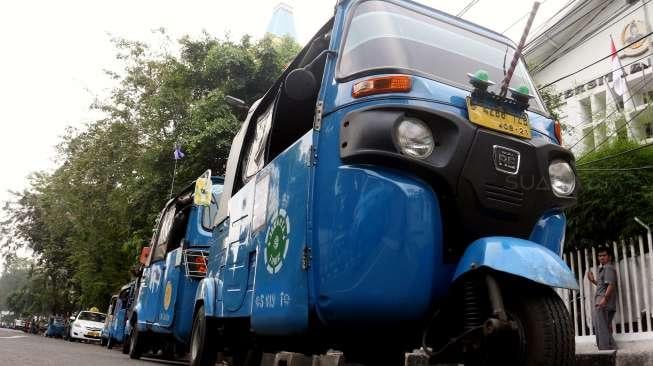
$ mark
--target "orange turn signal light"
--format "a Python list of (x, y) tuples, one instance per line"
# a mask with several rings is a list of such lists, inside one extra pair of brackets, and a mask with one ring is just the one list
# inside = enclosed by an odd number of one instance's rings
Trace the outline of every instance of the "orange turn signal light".
[(412, 87), (412, 80), (410, 76), (402, 75), (389, 75), (391, 76), (386, 76), (370, 78), (359, 82), (353, 85), (352, 94), (353, 98), (358, 98), (370, 95), (384, 93), (409, 92)]
[(558, 121), (554, 121), (554, 130), (555, 136), (561, 146), (562, 146), (563, 142), (562, 138), (562, 134), (561, 123)]

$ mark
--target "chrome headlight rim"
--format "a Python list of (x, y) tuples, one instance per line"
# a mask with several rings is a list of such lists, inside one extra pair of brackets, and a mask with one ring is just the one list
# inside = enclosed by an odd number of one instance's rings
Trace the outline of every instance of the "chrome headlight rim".
[[(557, 197), (566, 198), (572, 196), (576, 189), (577, 184), (577, 180), (575, 172), (570, 163), (563, 159), (553, 159), (549, 164), (548, 168), (549, 180), (550, 185), (553, 192)], [(565, 189), (561, 188), (561, 184), (568, 187)], [(557, 171), (553, 170), (557, 168)]]
[[(436, 144), (436, 140), (430, 127), (426, 122), (418, 118), (404, 115), (395, 122), (393, 129), (392, 136), (397, 149), (402, 155), (415, 159), (424, 160), (430, 157), (435, 149)], [(418, 132), (416, 129), (421, 129), (423, 136), (407, 136), (407, 134), (411, 132), (414, 134)], [(423, 145), (421, 146), (409, 146), (411, 141), (406, 141), (411, 139), (413, 143), (417, 142)], [(406, 128), (410, 128), (409, 124), (413, 124), (413, 131), (406, 130)], [(426, 149), (420, 153), (415, 151), (420, 149)]]

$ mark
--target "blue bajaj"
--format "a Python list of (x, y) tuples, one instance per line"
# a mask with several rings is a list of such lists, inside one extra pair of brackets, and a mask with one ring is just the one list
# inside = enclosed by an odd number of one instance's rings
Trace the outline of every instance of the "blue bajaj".
[(127, 327), (128, 335), (128, 347), (124, 348), (131, 358), (138, 358), (145, 352), (161, 354), (165, 357), (171, 358), (185, 353), (191, 332), (195, 292), (200, 281), (206, 274), (209, 241), (211, 237), (211, 225), (217, 212), (217, 205), (222, 189), (223, 178), (212, 176), (208, 170), (204, 175), (174, 198), (168, 201), (160, 216), (149, 247), (144, 248), (145, 255), (141, 256), (143, 267), (138, 281), (138, 293), (133, 307), (130, 311)]
[(132, 282), (123, 286), (118, 294), (112, 297), (105, 325), (102, 331), (102, 343), (106, 344), (107, 348), (111, 349), (114, 345), (123, 343), (125, 336), (125, 326), (127, 319), (127, 311), (131, 305), (132, 296), (136, 282)]
[(502, 96), (490, 78), (503, 76), (504, 59), (512, 59), (516, 46), (506, 37), (460, 19), (408, 1), (337, 1), (334, 16), (312, 39), (270, 89), (252, 108), (233, 142), (227, 165), (224, 190), (215, 220), (207, 273), (196, 292), (190, 357), (192, 365), (213, 365), (219, 355), (235, 365), (254, 364), (281, 350), (318, 355), (330, 349), (340, 350), (347, 360), (372, 365), (449, 362), (492, 365), (572, 365), (574, 361), (573, 326), (565, 306), (553, 288), (577, 289), (575, 277), (560, 258), (565, 232), (565, 208), (575, 205), (578, 189), (572, 153), (560, 146), (560, 127), (550, 119), (522, 61), (517, 62), (509, 96)]

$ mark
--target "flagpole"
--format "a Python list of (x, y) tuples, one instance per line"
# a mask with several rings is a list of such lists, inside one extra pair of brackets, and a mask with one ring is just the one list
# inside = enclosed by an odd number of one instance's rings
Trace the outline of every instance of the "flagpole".
[[(624, 71), (623, 65), (618, 54), (619, 53), (616, 53), (617, 62), (618, 62), (620, 67), (622, 76), (621, 77), (624, 84), (625, 89), (629, 96), (630, 101), (633, 106), (635, 112), (637, 112), (637, 107), (635, 103), (634, 97), (631, 93), (630, 89), (627, 82), (627, 77), (626, 79), (627, 74)], [(622, 113), (625, 120), (627, 120), (626, 115), (625, 104)], [(612, 45), (614, 45), (614, 41), (611, 34), (610, 33), (610, 37)], [(632, 133), (632, 129), (629, 126), (628, 130)], [(613, 86), (615, 81), (613, 79)], [(623, 96), (621, 96), (622, 98), (623, 100)]]
[(172, 181), (169, 197), (170, 200), (172, 197), (174, 186), (176, 174), (177, 162), (178, 159), (175, 158), (174, 161), (174, 165)]

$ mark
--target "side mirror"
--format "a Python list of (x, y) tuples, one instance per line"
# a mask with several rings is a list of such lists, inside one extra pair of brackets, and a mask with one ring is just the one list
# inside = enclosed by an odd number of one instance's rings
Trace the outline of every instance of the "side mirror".
[(315, 77), (311, 71), (306, 68), (299, 68), (294, 70), (293, 70), (286, 76), (285, 83), (285, 91), (288, 97), (296, 101), (304, 101), (314, 96), (317, 84)]
[(149, 245), (148, 247), (143, 247), (139, 258), (139, 261), (142, 265), (146, 265), (147, 264), (147, 260), (149, 256), (151, 247), (150, 249)]
[(75, 319), (75, 317), (71, 316), (69, 319), (69, 320), (74, 321)]

